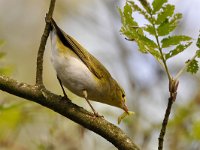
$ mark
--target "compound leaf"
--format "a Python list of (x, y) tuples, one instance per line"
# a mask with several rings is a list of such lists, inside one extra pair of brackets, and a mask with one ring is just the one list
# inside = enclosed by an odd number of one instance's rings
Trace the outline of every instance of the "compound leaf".
[(197, 73), (198, 69), (199, 69), (198, 62), (198, 61), (194, 59), (194, 60), (187, 62), (185, 62), (190, 64), (187, 66), (187, 70), (186, 71), (193, 74)]
[(139, 1), (144, 8), (148, 13), (151, 13), (151, 8), (147, 0), (139, 0)]
[(197, 50), (196, 53), (197, 57), (200, 58), (200, 50)]
[(121, 17), (122, 23), (124, 26), (137, 26), (138, 25), (136, 21), (135, 23), (133, 16), (132, 18), (132, 10), (131, 6), (127, 3), (126, 4), (124, 7), (124, 11), (122, 13), (121, 9), (119, 9)]
[(175, 6), (173, 5), (168, 4), (162, 8), (162, 10), (158, 15), (156, 22), (156, 24), (160, 24), (164, 22), (167, 18), (172, 16), (174, 12)]
[(161, 57), (161, 56), (158, 50), (156, 50), (158, 47), (156, 43), (150, 39), (145, 36), (140, 35), (139, 37), (138, 35), (138, 39), (136, 39), (137, 42), (140, 50), (141, 52), (148, 53), (148, 52), (158, 59), (162, 58)]
[(186, 43), (188, 44), (182, 45), (184, 44), (179, 44), (175, 49), (170, 51), (169, 53), (165, 54), (165, 56), (166, 60), (172, 57), (177, 55), (178, 54), (182, 52), (193, 43), (191, 42)]
[(147, 26), (143, 29), (146, 31), (150, 34), (155, 36), (156, 34), (156, 32), (153, 26), (151, 25), (145, 25)]
[(166, 38), (165, 38), (161, 41), (162, 45), (162, 48), (164, 48), (174, 45), (180, 44), (180, 42), (185, 41), (190, 41), (192, 38), (188, 36), (182, 35), (178, 35), (174, 36), (170, 36)]
[(163, 5), (163, 4), (167, 2), (167, 0), (154, 0), (152, 4), (153, 8), (153, 13), (154, 13), (160, 10)]
[(150, 22), (152, 22), (153, 17), (152, 19), (151, 17), (147, 12), (142, 9), (136, 4), (135, 3), (134, 1), (129, 1), (130, 4), (133, 10), (138, 12), (142, 15)]
[(200, 35), (199, 33), (198, 39), (196, 45), (199, 49), (200, 47)]
[(178, 21), (182, 18), (182, 14), (178, 13), (177, 15), (176, 13), (170, 21), (167, 19), (159, 26), (158, 25), (157, 31), (159, 36), (163, 36), (167, 35), (176, 28)]
[(126, 4), (124, 7), (124, 9), (123, 13), (121, 9), (119, 9), (119, 10), (121, 17), (121, 21), (123, 25), (122, 26), (120, 30), (120, 32), (122, 32), (128, 39), (133, 40), (138, 37), (138, 34), (143, 34), (143, 30), (142, 29), (138, 27), (138, 24), (135, 20), (134, 22), (134, 18), (132, 16), (132, 10), (131, 6), (127, 3)]

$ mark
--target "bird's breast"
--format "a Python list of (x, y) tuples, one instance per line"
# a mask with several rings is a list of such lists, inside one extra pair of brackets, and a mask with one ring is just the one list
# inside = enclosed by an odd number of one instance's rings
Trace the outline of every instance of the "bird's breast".
[(88, 91), (88, 95), (89, 97), (95, 94), (97, 94), (99, 88), (98, 85), (98, 80), (96, 77), (78, 57), (77, 58), (75, 54), (72, 55), (71, 52), (67, 52), (69, 51), (68, 49), (65, 53), (59, 50), (58, 47), (54, 47), (56, 48), (52, 51), (52, 62), (55, 69), (57, 73), (57, 75), (60, 79), (61, 80), (63, 85), (75, 94), (83, 97), (83, 90), (87, 90)]

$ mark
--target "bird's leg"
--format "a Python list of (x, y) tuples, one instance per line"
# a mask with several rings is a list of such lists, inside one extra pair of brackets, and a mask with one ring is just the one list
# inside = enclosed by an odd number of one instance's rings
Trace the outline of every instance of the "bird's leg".
[(64, 96), (65, 99), (68, 100), (69, 100), (69, 99), (65, 91), (61, 81), (59, 77), (57, 75), (57, 78), (62, 89)]
[(88, 99), (88, 95), (86, 90), (83, 90), (83, 94), (85, 99), (91, 108), (93, 112), (96, 117), (104, 117), (100, 115), (95, 111), (95, 110), (91, 104)]

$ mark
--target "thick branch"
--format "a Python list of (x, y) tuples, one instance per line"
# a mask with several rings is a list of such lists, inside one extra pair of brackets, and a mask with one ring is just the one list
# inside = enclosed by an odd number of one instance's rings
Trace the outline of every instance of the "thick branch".
[[(49, 22), (46, 21), (46, 25), (42, 36), (41, 39), (41, 40), (38, 52), (37, 58), (36, 79), (36, 85), (43, 86), (43, 80), (42, 76), (43, 72), (43, 57), (45, 49), (46, 44), (50, 31), (50, 27), (51, 27)], [(46, 19), (51, 18), (52, 18), (53, 12), (55, 5), (55, 1), (57, 0), (51, 0), (50, 7), (49, 5), (49, 10), (46, 17), (48, 18)]]
[(35, 86), (29, 85), (25, 83), (21, 83), (17, 81), (4, 76), (0, 76), (0, 89), (14, 95), (33, 101), (46, 107), (64, 116), (96, 133), (100, 135), (109, 141), (120, 150), (139, 150), (139, 149), (136, 144), (134, 144), (131, 140), (121, 129), (105, 120), (105, 119), (99, 117), (95, 118), (94, 118), (93, 114), (92, 114), (84, 109), (70, 102), (64, 100), (63, 101), (61, 96), (52, 93), (43, 88), (42, 89), (37, 86)]

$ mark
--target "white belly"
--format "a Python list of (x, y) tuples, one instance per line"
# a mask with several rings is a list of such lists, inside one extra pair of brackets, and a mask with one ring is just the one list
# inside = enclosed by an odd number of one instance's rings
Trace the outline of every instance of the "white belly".
[(94, 76), (85, 65), (85, 64), (76, 58), (72, 57), (68, 58), (67, 59), (63, 57), (59, 57), (59, 58), (52, 59), (54, 66), (58, 76), (61, 80), (63, 85), (74, 93), (80, 96), (82, 96), (82, 91), (85, 90), (89, 91), (93, 89), (93, 90), (96, 89), (96, 82), (94, 78)]
[(90, 71), (87, 67), (81, 60), (76, 57), (71, 56), (66, 54), (64, 57), (63, 53), (59, 53), (59, 52), (55, 43), (53, 42), (56, 42), (52, 38), (52, 62), (55, 69), (57, 73), (57, 75), (60, 79), (63, 85), (75, 94), (80, 96), (83, 97), (83, 90), (89, 91), (88, 92), (88, 98), (93, 97), (93, 94), (97, 94), (98, 86), (96, 78)]

